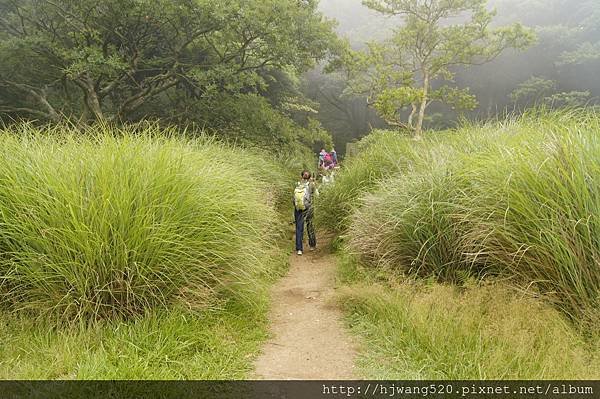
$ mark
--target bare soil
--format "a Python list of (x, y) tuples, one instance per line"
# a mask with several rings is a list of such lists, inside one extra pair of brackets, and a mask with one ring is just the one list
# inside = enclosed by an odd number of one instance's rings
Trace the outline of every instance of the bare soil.
[(356, 354), (355, 344), (345, 329), (342, 320), (342, 314), (336, 307), (333, 300), (335, 277), (335, 258), (325, 250), (319, 249), (313, 252), (306, 251), (301, 257), (293, 253), (289, 273), (277, 283), (272, 292), (272, 308), (270, 316), (271, 326), (271, 338), (265, 345), (255, 364), (255, 378), (272, 380), (355, 379), (354, 359)]

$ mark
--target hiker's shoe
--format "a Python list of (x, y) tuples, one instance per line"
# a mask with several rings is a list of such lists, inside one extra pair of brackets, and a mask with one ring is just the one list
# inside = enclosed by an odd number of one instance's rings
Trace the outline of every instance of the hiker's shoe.
[(310, 247), (310, 251), (315, 251), (316, 247)]
[(297, 250), (297, 255), (302, 255), (303, 252), (300, 250), (298, 252)]

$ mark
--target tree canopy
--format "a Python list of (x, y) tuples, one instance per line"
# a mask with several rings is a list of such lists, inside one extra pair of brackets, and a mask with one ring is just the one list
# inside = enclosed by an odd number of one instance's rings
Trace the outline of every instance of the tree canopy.
[[(472, 118), (490, 118), (506, 109), (519, 111), (535, 105), (576, 106), (597, 102), (600, 88), (596, 75), (600, 59), (600, 3), (595, 0), (544, 0), (237, 0), (223, 1), (201, 0), (0, 0), (0, 121), (25, 119), (52, 123), (67, 120), (85, 124), (101, 120), (124, 124), (152, 118), (166, 124), (193, 125), (212, 130), (233, 140), (281, 147), (291, 141), (316, 146), (330, 139), (318, 122), (334, 133), (337, 146), (367, 133), (374, 127), (396, 126), (418, 132), (424, 128), (450, 127), (460, 111)], [(354, 51), (341, 51), (344, 46), (334, 31), (336, 25), (319, 11), (341, 20), (337, 32), (347, 36)], [(324, 61), (337, 58), (333, 66), (346, 73), (322, 74)], [(522, 25), (531, 26), (539, 39), (532, 47), (533, 32)], [(527, 48), (524, 52), (504, 51), (509, 48)]]
[[(358, 93), (366, 93), (369, 100), (381, 116), (390, 124), (410, 129), (417, 137), (421, 132), (426, 111), (432, 102), (439, 101), (457, 108), (471, 109), (477, 106), (476, 98), (467, 90), (439, 82), (452, 82), (457, 67), (486, 63), (491, 61), (507, 48), (524, 49), (534, 41), (534, 34), (519, 24), (492, 29), (491, 24), (495, 13), (486, 9), (487, 0), (364, 0), (366, 6), (383, 14), (402, 17), (402, 24), (394, 30), (390, 38), (380, 43), (370, 43), (367, 52), (350, 54), (342, 62), (349, 71), (352, 90)], [(410, 112), (405, 122), (402, 111), (410, 107)]]
[[(277, 85), (288, 90), (283, 97), (298, 95), (297, 84), (284, 88), (285, 84), (327, 57), (336, 46), (337, 38), (333, 30), (334, 23), (324, 18), (317, 10), (316, 0), (235, 0), (219, 2), (206, 0), (0, 0), (0, 112), (15, 117), (57, 122), (68, 117), (85, 123), (101, 120), (125, 122), (151, 117), (168, 118), (179, 121), (205, 122), (199, 115), (205, 115), (214, 103), (235, 105), (246, 102), (243, 97), (252, 94), (268, 97)], [(275, 98), (270, 102), (274, 110), (281, 101)]]

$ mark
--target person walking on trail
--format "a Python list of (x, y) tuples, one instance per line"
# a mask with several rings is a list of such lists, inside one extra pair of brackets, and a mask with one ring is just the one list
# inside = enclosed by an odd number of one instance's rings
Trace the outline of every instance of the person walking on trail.
[(334, 168), (333, 156), (329, 153), (326, 153), (324, 157), (323, 163), (323, 167), (326, 171)]
[(303, 251), (303, 243), (305, 223), (307, 232), (310, 249), (312, 252), (316, 247), (316, 237), (313, 222), (313, 218), (314, 214), (312, 204), (313, 197), (318, 194), (315, 184), (311, 179), (311, 175), (309, 171), (304, 170), (301, 175), (302, 179), (298, 182), (294, 191), (294, 195), (293, 200), (296, 231), (296, 250), (298, 255), (302, 255)]
[(318, 167), (321, 168), (322, 168), (324, 164), (324, 160), (325, 156), (327, 153), (324, 148), (322, 148), (319, 154), (319, 163)]
[(333, 146), (330, 152), (331, 156), (332, 156), (333, 162), (334, 167), (338, 165), (338, 163), (337, 152), (336, 152), (334, 147)]

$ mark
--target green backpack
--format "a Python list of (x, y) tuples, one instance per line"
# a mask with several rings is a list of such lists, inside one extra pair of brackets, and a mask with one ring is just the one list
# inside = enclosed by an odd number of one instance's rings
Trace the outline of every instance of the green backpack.
[(308, 209), (310, 206), (310, 187), (308, 182), (304, 183), (298, 183), (294, 191), (294, 205), (296, 209), (302, 211)]

